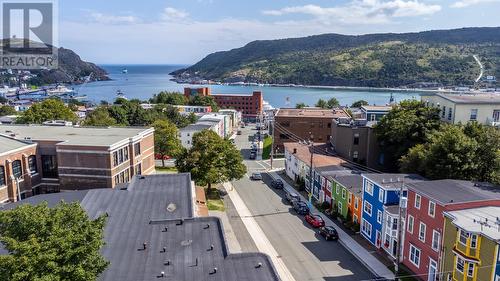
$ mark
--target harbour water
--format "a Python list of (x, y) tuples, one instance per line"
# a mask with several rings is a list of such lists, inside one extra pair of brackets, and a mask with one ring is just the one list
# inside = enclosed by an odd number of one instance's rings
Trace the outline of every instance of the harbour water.
[[(184, 87), (188, 87), (191, 85), (179, 84), (169, 80), (173, 77), (167, 75), (171, 72), (184, 66), (176, 65), (101, 65), (109, 74), (111, 81), (103, 81), (86, 84), (82, 86), (75, 86), (74, 89), (81, 95), (86, 95), (89, 100), (97, 102), (102, 100), (113, 101), (116, 97), (117, 91), (121, 91), (127, 98), (131, 99), (135, 98), (143, 100), (147, 100), (154, 94), (164, 91), (177, 91), (182, 92)], [(383, 105), (388, 103), (392, 94), (396, 102), (407, 99), (414, 99), (419, 98), (419, 93), (415, 92), (380, 91), (338, 89), (320, 89), (296, 87), (243, 86), (211, 85), (212, 94), (223, 93), (248, 94), (255, 90), (259, 90), (263, 92), (265, 100), (275, 107), (293, 107), (298, 103), (302, 102), (308, 105), (313, 105), (319, 98), (326, 99), (333, 97), (338, 99), (341, 105), (350, 105), (355, 101), (363, 99), (367, 101), (371, 104)], [(126, 74), (122, 69), (127, 69)]]

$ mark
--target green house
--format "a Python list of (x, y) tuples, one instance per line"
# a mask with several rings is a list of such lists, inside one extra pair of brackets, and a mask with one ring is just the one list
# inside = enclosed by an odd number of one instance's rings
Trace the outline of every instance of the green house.
[(335, 179), (338, 177), (333, 176), (329, 176), (328, 178), (332, 183), (332, 208), (336, 208), (336, 210), (341, 217), (345, 219), (347, 219), (348, 213), (348, 192), (346, 188), (340, 183)]

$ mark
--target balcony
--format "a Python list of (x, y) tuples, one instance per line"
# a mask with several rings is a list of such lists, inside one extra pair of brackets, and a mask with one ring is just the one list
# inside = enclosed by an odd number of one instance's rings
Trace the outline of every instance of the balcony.
[(467, 239), (465, 241), (465, 235), (460, 235), (459, 233), (459, 236), (455, 242), (454, 248), (453, 251), (461, 256), (465, 259), (467, 259), (473, 261), (477, 261), (479, 260), (481, 236), (477, 235), (474, 239), (474, 235), (467, 235)]

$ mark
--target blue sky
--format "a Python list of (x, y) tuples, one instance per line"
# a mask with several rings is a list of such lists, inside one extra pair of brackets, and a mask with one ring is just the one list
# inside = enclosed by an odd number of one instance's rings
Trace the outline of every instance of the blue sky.
[(178, 0), (165, 1), (153, 0), (132, 1), (117, 0), (59, 0), (59, 45), (74, 50), (81, 55), (83, 59), (99, 63), (153, 63), (192, 64), (212, 52), (240, 47), (253, 40), (258, 40), (297, 37), (326, 33), (359, 34), (387, 32), (403, 32), (478, 26), (500, 26), (500, 0), (324, 0), (314, 1), (292, 0)]

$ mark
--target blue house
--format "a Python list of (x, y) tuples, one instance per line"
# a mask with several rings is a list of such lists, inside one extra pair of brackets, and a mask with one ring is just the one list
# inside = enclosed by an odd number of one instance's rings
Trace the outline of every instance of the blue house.
[(392, 110), (392, 106), (371, 106), (367, 105), (361, 107), (362, 117), (364, 119), (368, 121), (379, 121)]
[(406, 198), (406, 190), (403, 183), (407, 183), (424, 180), (423, 178), (417, 175), (405, 174), (363, 174), (363, 200), (361, 226), (361, 235), (379, 249), (383, 239), (382, 234), (385, 207), (390, 206), (399, 205), (400, 199), (400, 193), (403, 189), (403, 198)]

